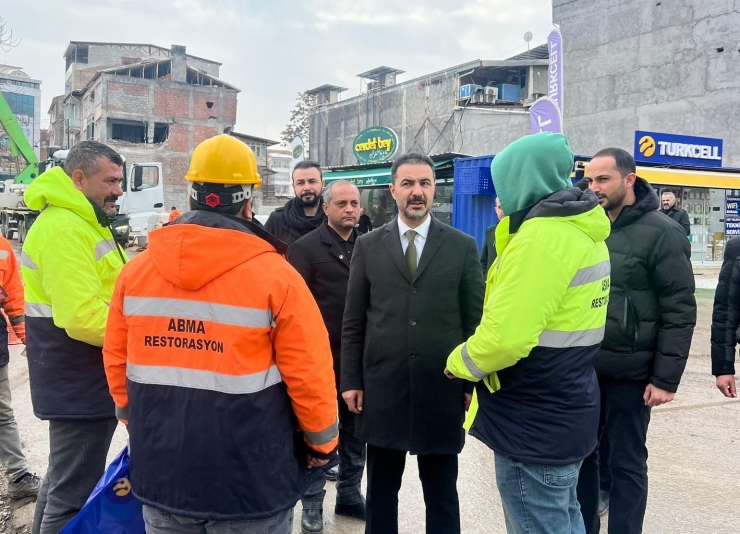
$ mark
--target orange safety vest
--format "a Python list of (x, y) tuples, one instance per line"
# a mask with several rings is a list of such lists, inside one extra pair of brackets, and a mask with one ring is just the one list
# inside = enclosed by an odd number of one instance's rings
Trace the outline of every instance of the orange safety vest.
[(20, 271), (14, 250), (7, 239), (0, 237), (0, 284), (7, 295), (0, 303), (5, 316), (0, 321), (5, 321), (7, 316), (7, 323), (2, 330), (7, 330), (8, 338), (4, 332), (0, 332), (0, 367), (10, 362), (7, 347), (10, 333), (8, 326), (12, 329), (14, 334), (24, 345), (26, 340), (25, 331), (25, 306), (24, 289)]
[(173, 211), (171, 211), (169, 215), (168, 222), (172, 222), (181, 216), (181, 214), (178, 209)]
[[(110, 389), (120, 418), (129, 420), (131, 451), (131, 479), (134, 492), (144, 503), (188, 517), (219, 521), (266, 517), (294, 506), (309, 483), (306, 452), (322, 458), (334, 452), (338, 443), (336, 388), (328, 336), (319, 310), (303, 279), (268, 242), (256, 236), (233, 218), (206, 212), (189, 212), (184, 218), (198, 220), (193, 224), (177, 223), (149, 233), (149, 249), (128, 263), (119, 276), (112, 299), (103, 352)], [(302, 430), (303, 446), (296, 439), (298, 426)]]

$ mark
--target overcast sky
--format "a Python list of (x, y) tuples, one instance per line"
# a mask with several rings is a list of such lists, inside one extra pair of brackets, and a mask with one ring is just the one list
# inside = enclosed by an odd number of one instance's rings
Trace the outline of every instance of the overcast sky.
[(535, 34), (531, 46), (543, 44), (551, 28), (551, 0), (206, 0), (77, 0), (69, 2), (7, 0), (0, 5), (0, 14), (22, 43), (6, 53), (0, 50), (0, 64), (21, 66), (31, 77), (42, 80), (42, 124), (46, 126), (51, 98), (64, 92), (64, 52), (70, 40), (155, 44), (166, 48), (173, 44), (186, 45), (188, 53), (223, 63), (220, 78), (240, 88), (236, 131), (277, 140), (289, 117), (297, 92), (327, 83), (349, 88), (343, 98), (358, 95), (361, 86), (357, 74), (384, 64), (407, 72), (398, 78), (402, 81), (476, 59), (501, 59), (527, 50), (523, 37), (526, 30)]

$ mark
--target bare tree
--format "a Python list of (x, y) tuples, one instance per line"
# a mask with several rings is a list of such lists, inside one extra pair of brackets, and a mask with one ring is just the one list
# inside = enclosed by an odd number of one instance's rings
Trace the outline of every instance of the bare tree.
[(281, 140), (288, 146), (296, 136), (301, 136), (305, 144), (309, 143), (310, 110), (315, 104), (315, 96), (310, 95), (306, 92), (299, 92), (297, 97), (295, 106), (291, 112), (290, 120), (281, 134)]
[(7, 27), (7, 21), (0, 15), (0, 49), (6, 52), (9, 52), (11, 48), (15, 47), (20, 43), (21, 39), (14, 36), (13, 30)]

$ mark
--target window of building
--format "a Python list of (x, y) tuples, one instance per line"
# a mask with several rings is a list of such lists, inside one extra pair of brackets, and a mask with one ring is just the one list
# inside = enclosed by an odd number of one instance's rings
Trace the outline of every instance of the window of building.
[(164, 123), (155, 123), (154, 132), (153, 143), (164, 143), (167, 139), (169, 135), (169, 125)]
[(34, 97), (29, 95), (20, 94), (2, 91), (2, 93), (8, 103), (12, 112), (16, 115), (23, 115), (33, 117), (34, 115)]
[(123, 141), (131, 143), (145, 143), (146, 139), (146, 124), (142, 123), (132, 123), (111, 121), (111, 135), (109, 139)]

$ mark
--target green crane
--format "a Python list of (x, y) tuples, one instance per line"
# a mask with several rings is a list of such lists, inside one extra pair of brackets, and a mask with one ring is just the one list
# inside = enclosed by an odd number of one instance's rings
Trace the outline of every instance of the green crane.
[(26, 168), (19, 174), (15, 178), (15, 182), (27, 184), (32, 182), (39, 174), (39, 160), (16, 119), (7, 101), (0, 91), (0, 124), (8, 136), (11, 155), (17, 159), (20, 155), (27, 163)]

